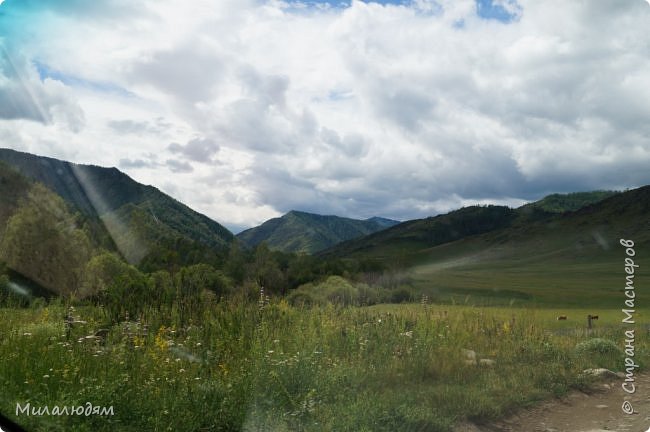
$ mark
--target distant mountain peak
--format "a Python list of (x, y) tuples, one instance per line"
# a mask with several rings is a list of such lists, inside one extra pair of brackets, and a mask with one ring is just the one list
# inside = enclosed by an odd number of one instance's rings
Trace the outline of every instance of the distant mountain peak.
[(291, 210), (281, 217), (268, 220), (261, 225), (239, 233), (236, 237), (249, 247), (254, 247), (265, 241), (271, 249), (292, 252), (314, 253), (344, 241), (370, 234), (386, 228), (398, 222), (383, 218), (360, 220), (331, 215), (323, 215), (297, 210)]
[(383, 226), (388, 227), (399, 224), (401, 222), (399, 221), (387, 218), (377, 216), (373, 216), (365, 220), (368, 221), (375, 222), (380, 224)]

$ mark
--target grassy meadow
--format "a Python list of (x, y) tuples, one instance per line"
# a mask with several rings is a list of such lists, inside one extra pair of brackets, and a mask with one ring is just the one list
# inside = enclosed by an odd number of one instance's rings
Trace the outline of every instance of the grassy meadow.
[[(325, 305), (305, 308), (291, 306), (284, 298), (257, 303), (226, 301), (206, 306), (199, 320), (182, 327), (175, 326), (170, 315), (151, 310), (144, 314), (144, 322), (123, 322), (112, 327), (104, 342), (84, 337), (99, 329), (105, 314), (98, 306), (78, 306), (73, 315), (87, 323), (74, 326), (67, 337), (63, 318), (67, 311), (63, 304), (38, 305), (25, 309), (3, 309), (0, 324), (0, 410), (33, 431), (182, 431), (297, 431), (395, 431), (451, 431), (455, 423), (464, 419), (480, 422), (501, 416), (545, 398), (562, 395), (571, 389), (588, 387), (593, 379), (580, 374), (588, 367), (623, 368), (622, 353), (610, 347), (624, 348), (620, 310), (602, 310), (593, 330), (587, 332), (584, 318), (592, 309), (559, 309), (416, 304), (380, 305), (366, 307)], [(33, 406), (77, 406), (90, 402), (95, 406), (114, 407), (114, 416), (15, 416), (16, 402)], [(648, 340), (649, 309), (636, 312), (636, 360), (646, 364), (650, 348)], [(471, 365), (462, 349), (475, 350), (478, 359), (495, 360), (493, 365)], [(575, 346), (593, 337), (606, 339), (583, 351)], [(569, 315), (568, 321), (556, 321), (556, 315)]]

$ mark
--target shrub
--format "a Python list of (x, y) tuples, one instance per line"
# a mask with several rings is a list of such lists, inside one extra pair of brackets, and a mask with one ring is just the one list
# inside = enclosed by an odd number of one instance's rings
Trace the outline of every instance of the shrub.
[(288, 297), (288, 301), (292, 306), (299, 307), (309, 307), (317, 304), (318, 303), (310, 293), (305, 290), (294, 290)]
[(616, 343), (608, 339), (600, 338), (594, 338), (581, 342), (576, 345), (576, 352), (580, 355), (621, 355), (621, 350), (616, 344)]
[(396, 303), (402, 303), (412, 301), (414, 297), (412, 290), (406, 286), (401, 286), (391, 292), (391, 302)]
[(622, 357), (622, 352), (615, 342), (608, 339), (600, 338), (593, 338), (588, 340), (578, 343), (575, 348), (576, 353), (581, 357), (585, 358), (598, 367), (611, 368), (620, 365), (620, 361)]

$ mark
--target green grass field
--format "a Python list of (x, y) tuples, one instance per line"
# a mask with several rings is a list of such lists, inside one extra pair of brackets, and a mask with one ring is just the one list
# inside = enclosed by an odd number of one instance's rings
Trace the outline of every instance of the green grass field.
[[(103, 317), (100, 309), (80, 306), (74, 313), (88, 323), (73, 329), (68, 340), (63, 323), (64, 307), (55, 305), (23, 310), (3, 309), (0, 329), (0, 410), (33, 431), (134, 431), (263, 430), (448, 431), (460, 420), (486, 421), (545, 398), (561, 395), (573, 388), (585, 388), (591, 382), (579, 373), (590, 366), (623, 370), (621, 353), (581, 354), (574, 349), (578, 343), (596, 337), (606, 338), (620, 348), (624, 348), (620, 309), (599, 310), (600, 318), (589, 333), (583, 319), (592, 309), (563, 309), (406, 304), (365, 307), (320, 307), (299, 310), (278, 299), (264, 307), (223, 302), (205, 310), (201, 321), (182, 328), (168, 327), (166, 316), (152, 311), (147, 316), (148, 332), (135, 322), (112, 327), (104, 344), (81, 338), (98, 329)], [(77, 406), (90, 402), (95, 406), (114, 407), (114, 416), (15, 416), (16, 403), (33, 406)], [(650, 349), (648, 339), (649, 309), (637, 310), (636, 360), (646, 365)], [(494, 366), (467, 365), (462, 349), (475, 350), (477, 357), (496, 361)], [(568, 321), (556, 321), (556, 315), (569, 315)]]

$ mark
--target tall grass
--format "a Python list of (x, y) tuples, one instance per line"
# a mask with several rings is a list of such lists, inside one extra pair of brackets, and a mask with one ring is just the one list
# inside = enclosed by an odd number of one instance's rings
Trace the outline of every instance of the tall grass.
[[(507, 308), (482, 308), (420, 305), (378, 306), (368, 308), (324, 306), (309, 308), (294, 307), (281, 300), (267, 304), (218, 303), (205, 310), (202, 317), (189, 325), (175, 328), (172, 318), (151, 312), (146, 335), (141, 323), (122, 323), (111, 328), (104, 345), (83, 337), (102, 326), (102, 311), (92, 307), (79, 308), (75, 313), (88, 324), (73, 329), (68, 340), (63, 324), (64, 306), (50, 306), (29, 310), (2, 309), (0, 338), (0, 410), (31, 430), (56, 431), (146, 430), (195, 431), (284, 430), (394, 431), (398, 430), (449, 431), (457, 421), (467, 418), (480, 421), (498, 417), (535, 401), (589, 385), (589, 379), (579, 372), (588, 367), (605, 366), (620, 371), (623, 362), (609, 351), (604, 358), (575, 346), (595, 336), (621, 344), (622, 330), (615, 324), (586, 333), (581, 324), (551, 322), (554, 312)], [(114, 406), (115, 416), (14, 416), (17, 402), (34, 406), (74, 406), (90, 402), (96, 406)], [(496, 360), (494, 367), (468, 365), (461, 348), (475, 350), (478, 357)], [(636, 360), (648, 359), (648, 334), (638, 331)]]

